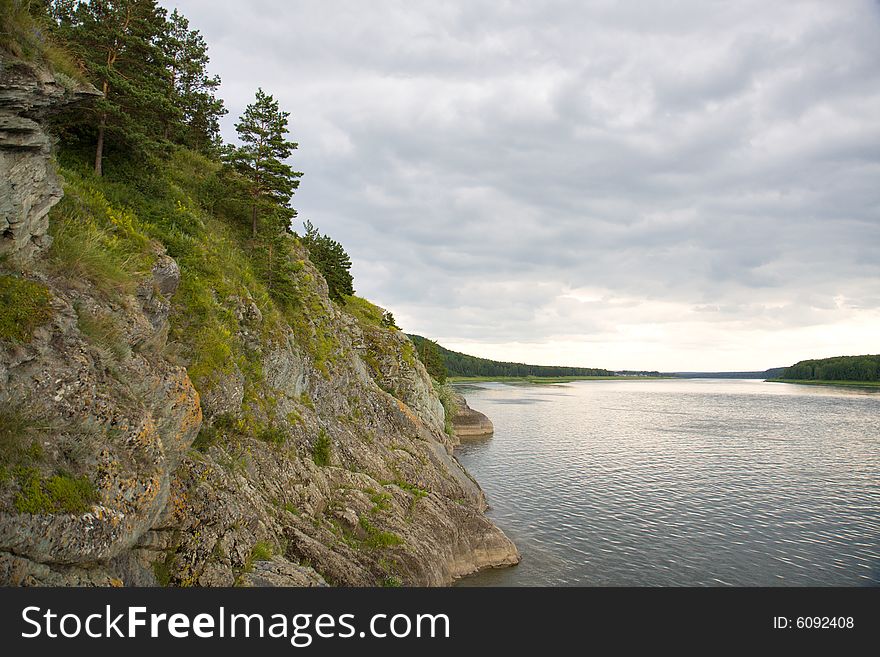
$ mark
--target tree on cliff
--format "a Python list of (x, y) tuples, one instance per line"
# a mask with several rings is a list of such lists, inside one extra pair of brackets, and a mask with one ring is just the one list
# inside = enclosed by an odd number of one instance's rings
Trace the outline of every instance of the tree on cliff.
[(94, 169), (97, 175), (103, 175), (105, 146), (109, 139), (114, 139), (131, 148), (149, 151), (155, 147), (162, 134), (162, 127), (179, 115), (170, 98), (167, 61), (160, 44), (166, 31), (166, 12), (153, 0), (90, 0), (74, 5), (70, 2), (57, 2), (54, 9), (58, 32), (83, 63), (92, 80), (104, 95), (92, 108), (88, 122), (94, 131), (95, 143)]
[(309, 258), (322, 274), (327, 282), (330, 298), (339, 302), (343, 302), (345, 297), (354, 294), (353, 279), (350, 270), (352, 264), (349, 256), (341, 244), (327, 235), (323, 235), (308, 221), (304, 222), (305, 232), (301, 239), (309, 252)]
[(447, 369), (437, 343), (427, 338), (424, 338), (416, 342), (417, 352), (420, 359), (431, 377), (441, 384), (445, 383), (448, 375)]
[(219, 76), (210, 76), (207, 71), (209, 59), (205, 40), (198, 31), (189, 29), (189, 21), (175, 9), (168, 18), (167, 29), (161, 41), (162, 50), (166, 57), (170, 80), (170, 98), (180, 118), (176, 122), (172, 116), (165, 117), (164, 138), (205, 153), (215, 152), (220, 143), (220, 118), (227, 113), (222, 100), (215, 96), (220, 84)]
[(242, 145), (227, 149), (226, 159), (249, 183), (252, 232), (253, 237), (257, 238), (260, 215), (266, 214), (284, 231), (288, 229), (290, 221), (297, 213), (288, 205), (303, 173), (294, 171), (292, 167), (284, 162), (299, 145), (287, 139), (289, 113), (280, 110), (278, 101), (258, 88), (254, 103), (248, 105), (235, 127)]

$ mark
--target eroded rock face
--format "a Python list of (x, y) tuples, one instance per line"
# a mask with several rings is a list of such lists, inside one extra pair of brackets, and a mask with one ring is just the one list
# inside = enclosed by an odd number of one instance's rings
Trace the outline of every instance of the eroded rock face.
[(462, 440), (491, 436), (494, 432), (494, 426), (487, 416), (480, 412), (470, 408), (464, 396), (459, 393), (455, 393), (455, 398), (457, 411), (452, 421), (456, 437)]
[(11, 254), (20, 260), (29, 260), (39, 251), (49, 245), (47, 213), (62, 197), (61, 185), (50, 159), (52, 141), (38, 121), (48, 113), (70, 104), (99, 95), (93, 87), (75, 84), (65, 87), (51, 74), (0, 52), (0, 254)]
[(67, 96), (32, 70), (4, 65), (0, 115), (13, 118), (14, 127), (0, 137), (0, 172), (15, 170), (0, 182), (5, 224), (3, 249), (33, 259), (26, 274), (49, 289), (53, 316), (24, 343), (0, 342), (0, 404), (40, 419), (38, 456), (29, 467), (44, 481), (59, 471), (90, 481), (98, 498), (84, 513), (24, 512), (16, 501), (21, 487), (0, 483), (0, 584), (33, 585), (319, 586), (324, 585), (443, 585), (481, 568), (514, 564), (520, 559), (512, 542), (486, 518), (484, 492), (453, 456), (440, 401), (409, 340), (397, 330), (360, 324), (328, 299), (326, 284), (302, 251), (298, 286), (309, 299), (309, 313), (269, 327), (253, 299), (237, 296), (222, 300), (239, 329), (234, 338), (248, 358), (229, 365), (229, 373), (196, 391), (175, 348), (165, 348), (181, 271), (156, 243), (151, 267), (131, 295), (109, 294), (40, 264), (47, 211), (60, 193), (48, 159), (48, 142), (33, 117)]

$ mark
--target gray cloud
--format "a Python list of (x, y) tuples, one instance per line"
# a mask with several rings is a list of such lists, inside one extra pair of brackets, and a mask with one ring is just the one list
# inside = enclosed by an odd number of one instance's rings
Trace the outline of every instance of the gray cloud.
[(233, 121), (260, 84), (291, 111), (293, 137), (301, 143), (294, 162), (305, 174), (293, 205), (306, 217), (341, 241), (352, 254), (358, 292), (392, 309), (405, 328), (484, 355), (524, 360), (670, 369), (759, 368), (832, 353), (875, 352), (880, 319), (880, 78), (880, 8), (873, 2), (670, 2), (651, 12), (638, 2), (464, 2), (460, 3), (225, 1), (175, 3), (210, 42), (213, 67), (224, 78), (222, 93), (231, 111), (224, 133), (234, 139)]

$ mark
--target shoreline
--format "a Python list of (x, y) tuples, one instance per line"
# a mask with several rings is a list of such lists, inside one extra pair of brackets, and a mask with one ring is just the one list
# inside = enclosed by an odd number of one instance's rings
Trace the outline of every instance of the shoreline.
[(766, 379), (765, 382), (794, 384), (807, 385), (819, 385), (841, 387), (854, 387), (863, 388), (880, 389), (880, 381), (852, 381), (830, 380), (811, 380), (789, 379), (774, 378), (772, 379)]
[(581, 381), (649, 381), (677, 379), (677, 377), (617, 376), (572, 376), (550, 377), (527, 376), (521, 377), (485, 376), (463, 377), (449, 376), (446, 381), (451, 384), (485, 383), (492, 382), (516, 384), (535, 384), (540, 385)]

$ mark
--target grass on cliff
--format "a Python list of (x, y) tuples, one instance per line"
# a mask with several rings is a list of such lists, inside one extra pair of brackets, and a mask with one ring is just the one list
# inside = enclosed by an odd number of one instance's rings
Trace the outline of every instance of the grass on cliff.
[(50, 320), (52, 316), (49, 290), (41, 283), (9, 275), (0, 275), (0, 340), (19, 342), (26, 342), (30, 340), (36, 328)]
[(30, 0), (0, 0), (0, 49), (28, 62), (48, 67), (56, 74), (60, 82), (73, 86), (74, 81), (85, 81), (85, 76), (72, 55), (51, 37), (49, 20), (42, 9), (41, 3)]
[(132, 353), (124, 334), (123, 329), (111, 314), (98, 311), (91, 311), (77, 307), (78, 325), (81, 332), (89, 341), (100, 349), (107, 355), (118, 361), (128, 358)]
[(99, 498), (96, 489), (86, 476), (76, 477), (66, 473), (55, 474), (47, 479), (43, 478), (36, 469), (28, 468), (20, 472), (21, 489), (14, 501), (15, 508), (19, 513), (42, 514), (73, 513), (79, 514), (88, 511)]
[[(303, 259), (305, 253), (294, 235), (283, 236), (274, 257), (285, 261), (283, 282), (276, 277), (271, 287), (267, 283), (265, 253), (250, 237), (247, 204), (237, 200), (224, 182), (229, 174), (219, 163), (186, 149), (176, 149), (166, 161), (132, 172), (120, 167), (114, 173), (98, 179), (89, 170), (81, 154), (61, 152), (61, 172), (65, 180), (65, 197), (52, 211), (49, 230), (55, 239), (50, 254), (54, 274), (70, 279), (72, 287), (86, 280), (107, 300), (116, 303), (132, 293), (146, 279), (161, 247), (178, 263), (181, 273), (180, 285), (173, 299), (167, 355), (186, 367), (197, 389), (203, 394), (239, 370), (245, 378), (245, 404), (260, 408), (262, 416), (271, 416), (259, 360), (238, 337), (245, 331), (265, 345), (282, 338), (284, 323), (293, 329), (299, 345), (311, 356), (316, 367), (329, 377), (329, 367), (341, 349), (332, 331), (330, 313)], [(255, 305), (260, 321), (249, 309)]]
[(443, 407), (444, 411), (444, 430), (447, 435), (452, 436), (454, 435), (453, 419), (459, 411), (459, 407), (453, 390), (449, 384), (442, 384), (432, 380), (433, 385)]

